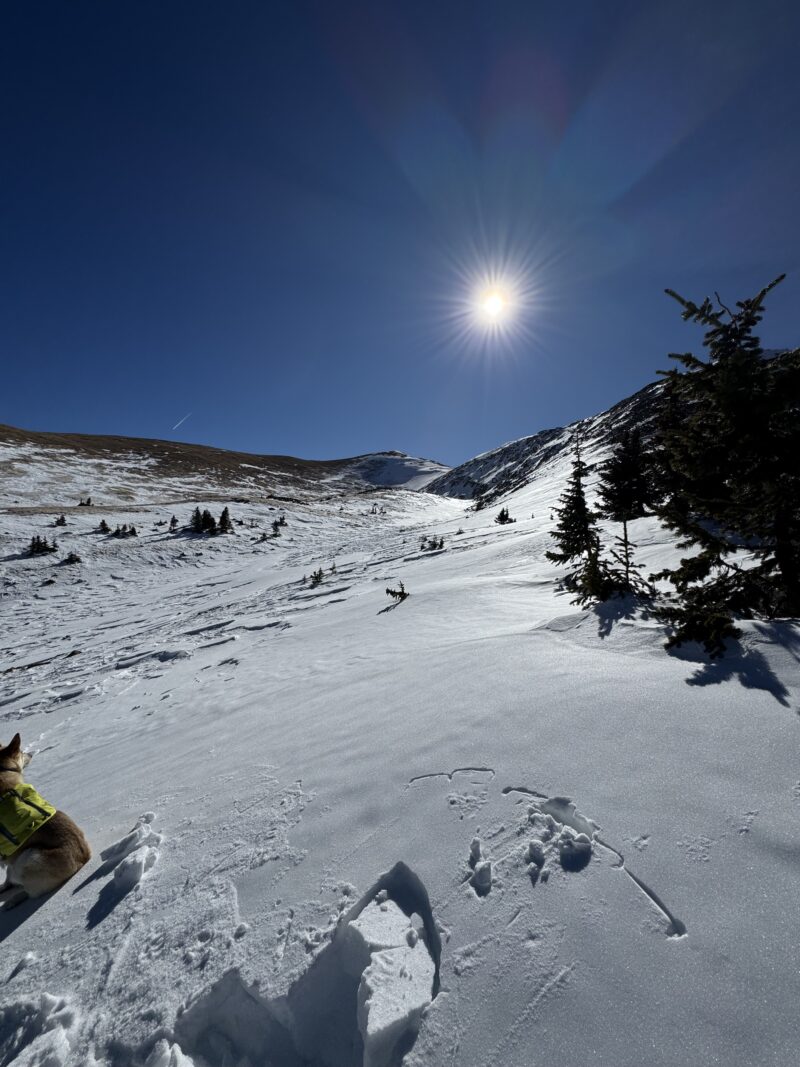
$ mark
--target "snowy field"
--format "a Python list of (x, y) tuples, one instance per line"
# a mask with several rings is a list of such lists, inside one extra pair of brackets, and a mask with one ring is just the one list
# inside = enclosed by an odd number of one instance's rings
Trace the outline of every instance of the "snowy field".
[[(115, 511), (72, 507), (80, 473), (39, 479), (21, 495), (32, 512), (8, 507), (0, 515), (0, 741), (19, 731), (33, 759), (25, 778), (85, 829), (94, 850), (92, 862), (54, 896), (0, 913), (0, 1065), (188, 1067), (546, 1067), (676, 1065), (790, 1065), (800, 1057), (800, 948), (798, 943), (800, 627), (750, 622), (728, 659), (711, 664), (695, 650), (666, 655), (660, 625), (625, 606), (579, 611), (558, 588), (558, 571), (545, 560), (551, 512), (569, 468), (563, 454), (490, 509), (470, 512), (465, 502), (399, 488), (306, 497), (301, 503), (230, 503), (235, 534), (210, 538), (169, 534), (163, 523), (175, 511), (183, 525), (195, 504), (221, 512), (221, 499), (198, 496), (198, 480), (179, 488), (187, 503), (159, 505), (155, 489)], [(631, 530), (649, 570), (676, 558), (668, 536), (653, 520), (639, 520)], [(100, 518), (137, 525), (139, 537), (121, 540), (93, 532)], [(58, 538), (58, 557), (22, 558), (33, 534)], [(258, 540), (281, 514), (287, 519), (280, 538)], [(492, 522), (502, 503), (518, 521), (504, 528)], [(384, 591), (401, 581), (411, 596), (397, 604)], [(420, 550), (424, 535), (444, 538), (443, 550)], [(302, 579), (320, 566), (326, 574), (317, 587)], [(69, 525), (52, 529), (53, 517), (65, 509)], [(81, 564), (59, 563), (70, 550)]]

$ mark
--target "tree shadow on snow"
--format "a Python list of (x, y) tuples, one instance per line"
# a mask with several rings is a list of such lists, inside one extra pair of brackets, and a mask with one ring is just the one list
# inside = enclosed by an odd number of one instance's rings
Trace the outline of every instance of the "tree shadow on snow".
[(754, 627), (760, 638), (767, 643), (779, 645), (787, 651), (796, 662), (800, 663), (800, 623), (788, 621), (755, 622)]
[(745, 688), (766, 691), (782, 706), (789, 707), (789, 691), (770, 666), (765, 656), (756, 649), (744, 647), (739, 640), (727, 639), (724, 656), (712, 659), (706, 654), (700, 645), (694, 642), (688, 642), (681, 647), (668, 650), (669, 654), (678, 659), (699, 664), (698, 669), (686, 681), (688, 685), (695, 686), (717, 685), (730, 680), (736, 680)]
[(647, 609), (647, 602), (632, 595), (618, 596), (592, 606), (592, 611), (598, 622), (598, 635), (602, 638), (608, 637), (616, 624), (623, 620), (632, 620), (637, 617), (646, 620), (650, 618), (650, 614)]

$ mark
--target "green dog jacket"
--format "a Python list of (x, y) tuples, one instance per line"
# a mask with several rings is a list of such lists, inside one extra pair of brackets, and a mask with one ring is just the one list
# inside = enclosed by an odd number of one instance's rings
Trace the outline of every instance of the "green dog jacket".
[(43, 799), (31, 785), (21, 783), (15, 788), (7, 791), (0, 795), (0, 858), (9, 859), (33, 833), (47, 822), (56, 812), (56, 808)]

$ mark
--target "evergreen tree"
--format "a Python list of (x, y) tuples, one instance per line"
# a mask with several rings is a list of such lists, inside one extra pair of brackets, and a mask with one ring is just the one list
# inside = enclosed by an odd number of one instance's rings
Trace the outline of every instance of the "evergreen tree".
[[(704, 325), (707, 362), (689, 354), (672, 356), (683, 366), (666, 372), (666, 408), (661, 427), (660, 465), (664, 472), (665, 498), (657, 510), (664, 523), (680, 535), (680, 546), (695, 548), (697, 553), (655, 576), (672, 582), (677, 598), (661, 610), (661, 617), (675, 628), (667, 647), (692, 639), (701, 641), (712, 656), (724, 652), (724, 636), (734, 636), (733, 615), (749, 614), (767, 618), (800, 615), (800, 402), (800, 349), (766, 360), (755, 329), (763, 317), (765, 296), (783, 279), (782, 275), (751, 299), (738, 302), (735, 312), (706, 298), (700, 306), (667, 290), (683, 307), (683, 319)], [(750, 556), (745, 567), (732, 558), (739, 554)]]
[(201, 518), (201, 532), (213, 535), (217, 534), (217, 524), (215, 519), (208, 509), (203, 511)]
[(555, 508), (557, 519), (556, 529), (549, 535), (556, 541), (557, 549), (545, 553), (547, 558), (553, 562), (564, 565), (577, 562), (599, 548), (599, 540), (595, 513), (588, 507), (584, 488), (589, 469), (582, 457), (580, 436), (576, 434), (574, 442), (572, 468), (567, 488), (560, 498), (560, 506)]
[(619, 592), (651, 592), (649, 588), (637, 574), (638, 568), (633, 562), (632, 551), (636, 546), (631, 543), (628, 532), (628, 522), (646, 516), (653, 497), (650, 475), (650, 460), (643, 448), (641, 433), (637, 430), (624, 430), (619, 436), (617, 446), (612, 454), (600, 468), (599, 495), (601, 503), (600, 513), (606, 518), (622, 524), (622, 536), (616, 539), (617, 548), (611, 554), (622, 567), (622, 581)]
[(601, 558), (601, 548), (595, 513), (589, 508), (585, 493), (585, 482), (590, 471), (582, 456), (580, 434), (576, 433), (571, 473), (567, 487), (560, 499), (560, 507), (556, 507), (557, 524), (550, 536), (556, 541), (557, 549), (545, 552), (547, 559), (562, 565), (573, 564), (573, 569), (566, 577), (564, 585), (575, 592), (577, 603), (599, 602), (607, 599), (620, 588), (620, 579)]
[(68, 524), (65, 516), (66, 515), (62, 514), (54, 520), (54, 525), (58, 527), (64, 527)]
[(101, 519), (101, 520), (98, 526), (98, 532), (105, 534), (109, 534), (111, 532), (108, 524), (105, 519)]
[(226, 506), (220, 516), (218, 527), (219, 533), (230, 533), (233, 529), (228, 507)]
[(174, 533), (176, 531), (179, 524), (177, 517), (173, 514), (170, 521), (169, 526), (169, 530)]
[(200, 534), (204, 532), (203, 527), (203, 517), (199, 507), (196, 507), (192, 515), (190, 522), (190, 527), (193, 533)]

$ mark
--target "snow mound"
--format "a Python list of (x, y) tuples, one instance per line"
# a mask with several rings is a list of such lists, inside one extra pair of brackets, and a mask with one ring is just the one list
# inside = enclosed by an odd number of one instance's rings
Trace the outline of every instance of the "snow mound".
[(0, 1064), (7, 1065), (15, 1064), (19, 1067), (66, 1067), (71, 1057), (71, 1039), (78, 1022), (76, 1013), (65, 999), (42, 992), (38, 998), (13, 1002), (0, 1007)]
[(154, 816), (149, 812), (140, 816), (132, 830), (120, 840), (109, 846), (101, 852), (101, 858), (109, 867), (118, 865), (133, 853), (137, 854), (145, 850), (157, 854), (162, 841), (162, 836), (154, 831), (151, 824)]

